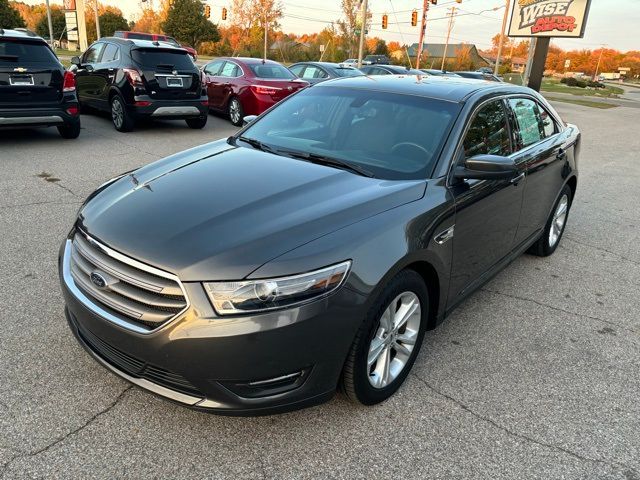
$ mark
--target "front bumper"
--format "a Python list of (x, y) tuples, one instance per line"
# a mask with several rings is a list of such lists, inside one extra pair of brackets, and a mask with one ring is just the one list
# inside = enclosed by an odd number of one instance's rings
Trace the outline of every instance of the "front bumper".
[(329, 297), (299, 307), (257, 315), (217, 318), (201, 285), (197, 283), (184, 283), (190, 302), (188, 310), (161, 327), (148, 333), (135, 332), (106, 318), (114, 314), (100, 315), (104, 308), (95, 304), (78, 289), (68, 271), (68, 241), (61, 248), (60, 265), (61, 282), (66, 304), (65, 312), (72, 331), (81, 344), (99, 363), (126, 380), (161, 396), (189, 407), (230, 415), (257, 415), (283, 412), (323, 403), (334, 395), (345, 358), (363, 315), (364, 298), (346, 285)]
[(37, 127), (58, 126), (79, 121), (79, 115), (69, 115), (66, 109), (72, 107), (77, 107), (77, 104), (65, 104), (52, 108), (22, 108), (0, 109), (0, 128), (18, 128)]
[(146, 96), (135, 96), (135, 102), (150, 102), (150, 105), (140, 106), (136, 105), (129, 107), (130, 112), (138, 118), (178, 119), (205, 118), (208, 114), (208, 101), (207, 97), (203, 97), (193, 100), (156, 100)]

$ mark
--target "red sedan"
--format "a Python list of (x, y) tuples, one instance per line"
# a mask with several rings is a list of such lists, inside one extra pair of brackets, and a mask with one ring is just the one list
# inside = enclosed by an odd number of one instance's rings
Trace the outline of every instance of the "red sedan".
[(225, 58), (221, 57), (204, 66), (203, 70), (206, 80), (210, 109), (229, 114), (230, 121), (237, 126), (241, 126), (244, 115), (258, 115), (289, 95), (308, 86), (308, 83), (299, 79), (289, 70), (278, 62), (252, 58)]

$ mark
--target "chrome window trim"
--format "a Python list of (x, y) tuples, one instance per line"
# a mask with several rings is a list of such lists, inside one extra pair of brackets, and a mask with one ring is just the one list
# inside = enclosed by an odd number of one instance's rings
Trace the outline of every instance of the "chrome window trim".
[[(511, 98), (527, 98), (532, 100), (544, 108), (544, 105), (534, 96), (528, 93), (525, 92), (521, 93), (507, 93), (495, 96), (485, 100), (478, 104), (467, 118), (464, 129), (457, 142), (453, 157), (450, 161), (448, 171), (447, 169), (446, 187), (451, 187), (452, 174), (464, 140), (472, 122), (479, 110), (490, 102), (499, 100), (503, 103), (503, 107), (509, 115), (510, 107), (504, 102)], [(545, 110), (554, 120), (559, 131), (550, 137), (546, 137), (537, 142), (510, 154), (508, 158), (526, 151), (536, 146), (550, 138), (563, 132), (565, 128), (561, 121), (546, 107)], [(510, 123), (510, 133), (513, 133)]]
[(71, 259), (72, 239), (67, 239), (65, 243), (62, 262), (63, 278), (66, 286), (81, 303), (95, 314), (116, 325), (139, 334), (146, 335), (154, 333), (171, 323), (181, 316), (190, 308), (191, 304), (185, 288), (179, 278), (172, 274), (148, 265), (128, 257), (104, 245), (81, 230), (77, 231), (84, 235), (87, 241), (107, 255), (121, 262), (129, 265), (135, 268), (176, 282), (183, 294), (186, 305), (182, 310), (156, 328), (150, 329), (144, 327), (126, 319), (113, 314), (97, 304), (77, 287), (71, 273)]

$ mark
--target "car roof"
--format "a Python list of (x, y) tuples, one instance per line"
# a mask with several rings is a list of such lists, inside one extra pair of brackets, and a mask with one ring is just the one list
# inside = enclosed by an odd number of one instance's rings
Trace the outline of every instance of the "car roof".
[(141, 48), (153, 48), (174, 49), (172, 50), (187, 52), (184, 48), (176, 46), (166, 42), (162, 41), (144, 40), (128, 38), (116, 37), (103, 37), (98, 40), (101, 41), (108, 41), (113, 43), (117, 43), (123, 45), (132, 45)]
[(297, 62), (293, 65), (314, 65), (329, 68), (342, 68), (355, 69), (354, 67), (347, 65), (343, 65), (342, 63), (330, 62), (303, 61), (299, 62)]
[(0, 28), (0, 38), (5, 37), (10, 38), (25, 39), (40, 42), (46, 43), (46, 41), (35, 33), (29, 30), (20, 28), (18, 29), (6, 29)]
[(241, 62), (247, 65), (260, 64), (262, 63), (276, 65), (281, 65), (279, 62), (267, 59), (263, 60), (262, 58), (246, 57), (219, 57), (214, 60), (225, 60), (236, 61)]
[(422, 96), (456, 102), (461, 102), (475, 93), (482, 91), (501, 93), (531, 93), (531, 89), (506, 83), (500, 83), (491, 81), (468, 79), (462, 77), (399, 75), (382, 75), (378, 76), (367, 76), (345, 77), (340, 79), (323, 82), (312, 88), (331, 88), (336, 87), (366, 89), (386, 92)]

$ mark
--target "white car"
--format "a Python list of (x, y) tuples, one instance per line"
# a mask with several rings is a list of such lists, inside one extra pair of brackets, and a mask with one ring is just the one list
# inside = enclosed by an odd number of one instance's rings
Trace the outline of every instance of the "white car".
[(357, 69), (358, 63), (357, 59), (348, 59), (343, 62), (340, 63), (345, 66), (356, 67)]

